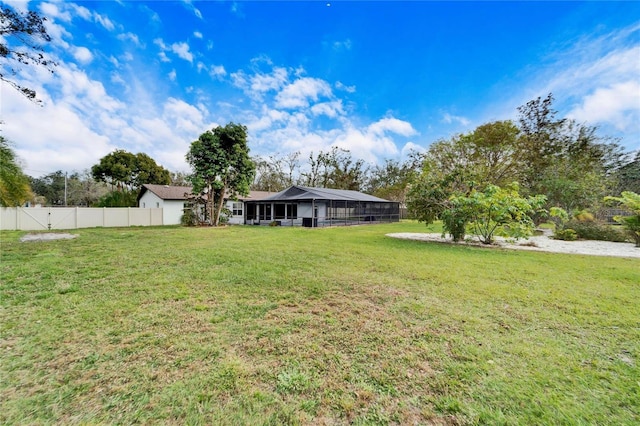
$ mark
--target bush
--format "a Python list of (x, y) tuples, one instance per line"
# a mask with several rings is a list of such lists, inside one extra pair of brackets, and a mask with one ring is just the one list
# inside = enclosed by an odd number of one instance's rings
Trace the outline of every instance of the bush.
[(618, 223), (623, 225), (629, 235), (635, 243), (636, 247), (640, 247), (640, 194), (628, 191), (623, 191), (620, 197), (606, 197), (604, 201), (608, 203), (615, 202), (621, 204), (624, 209), (632, 213), (632, 216), (618, 216), (614, 218)]
[(575, 230), (568, 228), (564, 228), (566, 229), (556, 230), (554, 233), (553, 238), (559, 240), (570, 241), (574, 241), (578, 238), (577, 234)]
[(623, 230), (595, 221), (582, 221), (574, 219), (565, 224), (565, 230), (568, 229), (574, 230), (578, 238), (583, 239), (616, 242), (623, 242), (627, 241), (627, 236)]
[(137, 207), (137, 193), (133, 191), (121, 190), (123, 191), (117, 191), (111, 192), (101, 197), (95, 205), (95, 207)]
[(198, 218), (196, 214), (193, 210), (189, 209), (185, 209), (183, 214), (181, 217), (181, 224), (185, 226), (197, 226), (198, 224)]

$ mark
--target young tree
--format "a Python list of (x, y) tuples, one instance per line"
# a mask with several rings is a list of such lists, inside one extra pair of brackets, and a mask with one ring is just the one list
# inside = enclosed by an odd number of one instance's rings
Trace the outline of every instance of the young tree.
[(23, 172), (19, 164), (13, 149), (9, 146), (9, 142), (2, 136), (0, 136), (0, 206), (7, 207), (15, 207), (20, 206), (33, 197), (29, 183), (29, 178)]
[(504, 189), (494, 185), (489, 185), (482, 191), (472, 190), (470, 194), (465, 196), (461, 195), (453, 196), (450, 200), (453, 210), (458, 212), (458, 216), (466, 218), (469, 226), (483, 244), (493, 244), (495, 232), (500, 230), (503, 234), (513, 238), (524, 238), (530, 236), (535, 228), (535, 224), (531, 218), (532, 214), (542, 209), (546, 200), (544, 196), (524, 198), (518, 194), (518, 184), (513, 184)]
[(47, 33), (44, 23), (46, 19), (33, 10), (23, 13), (17, 12), (6, 4), (1, 4), (0, 9), (0, 57), (2, 61), (2, 70), (0, 74), (0, 80), (8, 83), (29, 99), (38, 102), (35, 91), (14, 81), (11, 77), (16, 76), (22, 66), (41, 66), (51, 72), (56, 64), (45, 56), (41, 42), (50, 42), (52, 37)]
[(456, 195), (468, 194), (473, 188), (469, 183), (465, 169), (460, 168), (444, 173), (440, 170), (432, 168), (429, 162), (426, 162), (422, 173), (411, 186), (408, 194), (407, 205), (410, 215), (428, 226), (436, 220), (443, 220), (443, 236), (448, 232), (455, 242), (464, 238), (468, 218), (451, 203), (451, 198)]
[(249, 156), (249, 149), (247, 143), (247, 128), (243, 125), (230, 123), (223, 127), (219, 126), (200, 135), (197, 141), (192, 142), (186, 158), (193, 170), (193, 187), (194, 193), (206, 192), (208, 196), (211, 225), (218, 226), (225, 196), (235, 197), (239, 194), (247, 195), (255, 173), (255, 165)]

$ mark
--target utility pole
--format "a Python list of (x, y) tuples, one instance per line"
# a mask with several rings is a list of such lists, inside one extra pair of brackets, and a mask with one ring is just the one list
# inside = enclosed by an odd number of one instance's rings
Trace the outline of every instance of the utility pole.
[(67, 204), (67, 172), (65, 172), (64, 190), (64, 205), (66, 208)]

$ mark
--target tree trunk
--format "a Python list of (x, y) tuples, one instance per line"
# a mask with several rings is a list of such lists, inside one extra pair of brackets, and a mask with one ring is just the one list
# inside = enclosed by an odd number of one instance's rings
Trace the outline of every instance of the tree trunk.
[(214, 199), (217, 199), (217, 203), (215, 209), (215, 216), (212, 216), (213, 220), (213, 226), (218, 226), (221, 212), (224, 205), (224, 198), (226, 191), (226, 185), (225, 185), (219, 190), (215, 190), (216, 195)]

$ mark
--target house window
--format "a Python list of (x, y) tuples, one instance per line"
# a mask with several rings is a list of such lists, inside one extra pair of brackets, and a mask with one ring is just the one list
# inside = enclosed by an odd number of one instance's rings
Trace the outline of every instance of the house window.
[(241, 202), (233, 202), (232, 211), (232, 215), (235, 216), (242, 216), (243, 214), (243, 203)]
[(286, 208), (287, 212), (287, 218), (292, 219), (298, 218), (297, 217), (297, 204), (287, 204)]
[(142, 204), (142, 208), (145, 208), (146, 207), (146, 203), (144, 201)]
[(285, 204), (275, 204), (274, 207), (275, 219), (284, 219), (285, 217)]
[(264, 204), (260, 206), (260, 220), (271, 220), (271, 204)]
[(160, 203), (158, 202), (156, 202), (156, 208), (160, 208)]

